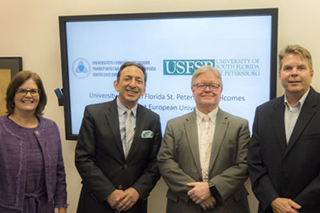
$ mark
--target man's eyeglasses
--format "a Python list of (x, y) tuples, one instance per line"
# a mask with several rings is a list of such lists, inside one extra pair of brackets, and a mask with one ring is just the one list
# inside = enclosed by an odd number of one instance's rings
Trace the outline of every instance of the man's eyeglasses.
[(27, 95), (27, 93), (30, 93), (31, 96), (38, 96), (40, 92), (40, 90), (38, 89), (34, 89), (28, 90), (19, 88), (16, 90), (16, 94), (23, 96)]
[(194, 84), (193, 87), (196, 87), (198, 90), (203, 91), (204, 91), (208, 86), (211, 91), (216, 91), (222, 86), (218, 84)]

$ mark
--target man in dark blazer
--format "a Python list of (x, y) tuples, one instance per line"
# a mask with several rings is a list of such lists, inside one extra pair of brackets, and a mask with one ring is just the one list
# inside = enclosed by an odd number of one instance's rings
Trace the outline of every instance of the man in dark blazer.
[(196, 104), (195, 111), (177, 118), (168, 121), (164, 136), (158, 156), (160, 172), (164, 180), (167, 184), (169, 188), (167, 194), (167, 213), (199, 213), (203, 212), (218, 213), (249, 213), (249, 208), (247, 199), (248, 193), (245, 188), (244, 183), (248, 177), (247, 160), (246, 162), (248, 144), (250, 136), (247, 120), (230, 114), (221, 110), (218, 106), (223, 88), (222, 85), (221, 75), (217, 69), (207, 66), (203, 66), (193, 73), (191, 87)]
[[(87, 106), (85, 110), (77, 144), (75, 154), (75, 163), (81, 177), (83, 186), (82, 188), (77, 213), (106, 213), (111, 212), (147, 213), (147, 197), (160, 177), (156, 157), (160, 146), (161, 138), (161, 130), (159, 116), (141, 105), (137, 104), (138, 99), (145, 93), (146, 73), (145, 69), (142, 65), (131, 62), (127, 62), (120, 67), (117, 78), (114, 84), (114, 88), (120, 93), (114, 101)], [(126, 132), (126, 122), (128, 115), (134, 127), (134, 135), (131, 145), (127, 144), (129, 137)], [(127, 113), (128, 109), (132, 110), (132, 113)]]
[(311, 55), (308, 50), (298, 45), (288, 45), (285, 49), (280, 52), (279, 57), (280, 70), (279, 75), (280, 80), (285, 90), (284, 96), (272, 100), (256, 108), (256, 112), (253, 129), (253, 134), (250, 142), (248, 154), (249, 172), (252, 184), (253, 191), (259, 201), (259, 213), (269, 213), (273, 212), (278, 213), (319, 213), (320, 211), (320, 95), (310, 85), (314, 74)]

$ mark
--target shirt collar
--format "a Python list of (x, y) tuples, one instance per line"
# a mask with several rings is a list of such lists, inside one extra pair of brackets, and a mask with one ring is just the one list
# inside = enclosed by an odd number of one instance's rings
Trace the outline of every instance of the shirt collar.
[[(118, 114), (121, 115), (122, 115), (128, 110), (120, 101), (118, 97), (117, 97), (116, 101), (118, 110)], [(133, 114), (134, 117), (136, 117), (137, 109), (137, 104), (132, 108), (131, 109), (131, 110)]]
[[(303, 105), (310, 90), (310, 87), (305, 93), (294, 107), (299, 106), (297, 107), (302, 108)], [(284, 103), (287, 107), (291, 108), (291, 107), (288, 102), (285, 94), (284, 96)]]
[[(208, 112), (208, 116), (210, 117), (211, 122), (215, 123), (216, 117), (218, 111), (218, 107), (215, 107), (217, 108), (213, 110), (209, 113)], [(197, 122), (197, 124), (200, 124), (202, 120), (205, 115), (205, 114), (200, 111), (196, 108)]]

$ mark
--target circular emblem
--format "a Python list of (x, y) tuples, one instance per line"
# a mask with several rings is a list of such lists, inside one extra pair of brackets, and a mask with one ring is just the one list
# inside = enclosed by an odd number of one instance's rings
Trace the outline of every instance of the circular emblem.
[(90, 64), (86, 59), (82, 58), (78, 58), (73, 62), (72, 69), (74, 74), (77, 78), (84, 79), (88, 77), (90, 73), (91, 69), (90, 68)]

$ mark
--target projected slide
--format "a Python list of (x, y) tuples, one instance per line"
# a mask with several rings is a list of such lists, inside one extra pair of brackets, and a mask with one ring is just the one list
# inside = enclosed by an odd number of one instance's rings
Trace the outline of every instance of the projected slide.
[(195, 105), (191, 89), (191, 78), (194, 71), (204, 64), (217, 68), (221, 73), (224, 86), (220, 104), (221, 109), (249, 120), (250, 126), (252, 125), (255, 107), (270, 99), (271, 41), (272, 17), (268, 15), (253, 16), (209, 17), (162, 19), (137, 20), (78, 21), (66, 23), (66, 33), (68, 64), (68, 74), (70, 109), (71, 134), (78, 134), (85, 106), (91, 104), (113, 100), (117, 94), (113, 86), (118, 71), (122, 63), (129, 61), (134, 61), (142, 64), (146, 67), (147, 73), (146, 94), (140, 98), (139, 103), (161, 115), (162, 130), (164, 131), (167, 120), (194, 111)]

